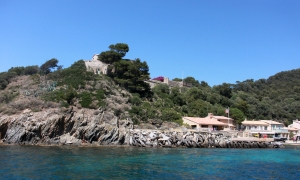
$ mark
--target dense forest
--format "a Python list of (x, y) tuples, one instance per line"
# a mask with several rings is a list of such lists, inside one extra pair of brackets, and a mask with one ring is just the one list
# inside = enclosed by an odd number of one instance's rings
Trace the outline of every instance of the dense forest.
[[(117, 109), (111, 108), (117, 116), (129, 115), (136, 124), (143, 123), (151, 123), (153, 124), (164, 121), (170, 121), (182, 124), (181, 116), (186, 116), (205, 117), (210, 111), (216, 115), (225, 115), (225, 108), (230, 107), (230, 117), (234, 118), (237, 124), (241, 123), (244, 119), (251, 119), (259, 120), (261, 119), (276, 120), (289, 125), (294, 119), (300, 119), (300, 69), (292, 70), (278, 73), (266, 79), (261, 79), (257, 80), (249, 79), (242, 82), (238, 81), (234, 84), (225, 83), (211, 87), (203, 80), (199, 81), (192, 77), (187, 77), (183, 79), (178, 78), (174, 78), (173, 81), (182, 81), (190, 86), (188, 87), (175, 87), (171, 88), (165, 84), (156, 85), (153, 89), (144, 81), (150, 78), (148, 63), (139, 59), (139, 58), (132, 60), (124, 58), (129, 50), (129, 45), (122, 43), (118, 43), (114, 45), (110, 45), (108, 50), (100, 53), (98, 60), (112, 65), (106, 75), (102, 74), (95, 74), (87, 70), (83, 60), (76, 61), (74, 64), (67, 68), (63, 68), (58, 64), (58, 60), (54, 58), (47, 61), (40, 66), (36, 65), (24, 67), (12, 67), (8, 71), (0, 73), (0, 113), (13, 114), (28, 107), (34, 108), (35, 104), (30, 102), (28, 106), (25, 105), (16, 107), (15, 102), (21, 95), (31, 96), (47, 104), (53, 102), (62, 107), (77, 106), (81, 108), (108, 108), (109, 104), (107, 99), (116, 96), (116, 90), (123, 98), (127, 98), (126, 107)], [(33, 83), (35, 88), (30, 91), (25, 89), (10, 88), (9, 84), (17, 81), (17, 77), (28, 76)], [(36, 111), (41, 110), (36, 107)], [(163, 78), (159, 77), (156, 80)]]

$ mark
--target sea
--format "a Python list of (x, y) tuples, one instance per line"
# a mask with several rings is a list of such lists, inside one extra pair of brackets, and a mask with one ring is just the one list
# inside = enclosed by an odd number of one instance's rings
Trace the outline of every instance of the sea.
[(130, 147), (85, 147), (63, 146), (0, 146), (0, 179), (105, 179), (208, 179), (300, 179), (300, 146), (289, 146), (284, 148), (272, 149), (230, 149), (208, 148), (152, 148)]

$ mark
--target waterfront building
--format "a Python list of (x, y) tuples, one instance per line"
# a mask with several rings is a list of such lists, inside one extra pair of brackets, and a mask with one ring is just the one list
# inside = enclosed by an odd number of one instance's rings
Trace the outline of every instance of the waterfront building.
[(284, 128), (288, 130), (288, 135), (287, 139), (291, 139), (296, 135), (298, 134), (299, 130), (299, 129), (292, 127), (286, 127)]
[(300, 134), (300, 121), (297, 119), (292, 121), (294, 122), (290, 125), (287, 127), (290, 127), (298, 129), (297, 133)]
[(223, 116), (214, 116), (213, 113), (208, 113), (208, 116), (203, 118), (199, 117), (183, 117), (183, 123), (189, 125), (192, 129), (205, 130), (203, 131), (224, 130), (234, 130), (235, 126), (233, 125), (233, 121), (234, 119)]
[(252, 136), (259, 137), (261, 134), (261, 137), (288, 137), (288, 131), (285, 127), (284, 129), (284, 124), (276, 121), (270, 120), (264, 120), (252, 121), (246, 120), (242, 122), (242, 131), (247, 133), (247, 136)]

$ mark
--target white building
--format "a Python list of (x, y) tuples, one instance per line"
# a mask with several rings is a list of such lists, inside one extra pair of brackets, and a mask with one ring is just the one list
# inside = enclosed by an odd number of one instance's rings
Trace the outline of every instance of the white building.
[(284, 128), (284, 124), (272, 120), (268, 120), (248, 121), (246, 120), (242, 122), (243, 130), (245, 132), (252, 134), (252, 136), (257, 136), (260, 134), (265, 134), (274, 137), (280, 136), (281, 137), (288, 137), (288, 129)]
[(92, 58), (92, 60), (89, 60), (85, 61), (85, 64), (88, 71), (91, 71), (95, 73), (96, 74), (101, 74), (99, 73), (106, 74), (107, 74), (107, 70), (110, 65), (105, 63), (98, 60), (98, 54), (95, 54)]
[[(297, 118), (296, 120), (293, 120), (293, 124), (289, 125), (289, 127), (291, 127), (295, 128), (300, 129), (300, 122)], [(298, 133), (300, 133), (299, 131)]]

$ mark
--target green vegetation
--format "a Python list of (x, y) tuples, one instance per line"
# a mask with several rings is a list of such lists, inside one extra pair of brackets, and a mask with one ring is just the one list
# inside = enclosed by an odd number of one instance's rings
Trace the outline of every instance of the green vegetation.
[(117, 62), (114, 63), (115, 72), (109, 75), (112, 77), (116, 83), (120, 85), (132, 93), (137, 93), (141, 95), (143, 97), (151, 97), (152, 94), (151, 91), (149, 84), (145, 83), (144, 81), (149, 79), (149, 70), (148, 66), (146, 62), (141, 62), (139, 58), (135, 60), (121, 60)]
[(54, 68), (58, 67), (57, 62), (58, 64), (58, 60), (54, 58), (51, 59), (47, 61), (43, 64), (42, 64), (40, 68), (40, 72), (44, 74), (49, 74), (52, 70)]
[[(81, 106), (85, 108), (91, 108), (95, 109), (101, 106), (105, 106), (104, 98), (105, 100), (104, 90), (94, 87), (100, 79), (100, 75), (96, 75), (92, 72), (87, 71), (85, 64), (83, 60), (79, 60), (73, 64), (68, 68), (56, 71), (48, 75), (48, 79), (54, 80), (58, 82), (58, 84), (61, 88), (57, 90), (47, 93), (43, 96), (44, 100), (48, 101), (52, 101), (59, 102), (64, 106), (74, 105), (77, 98)], [(97, 101), (97, 103), (93, 104), (94, 101)]]
[[(278, 73), (268, 79), (261, 79), (256, 81), (252, 80), (248, 80), (234, 84), (225, 83), (210, 88), (204, 80), (200, 82), (191, 77), (187, 77), (183, 81), (193, 86), (187, 89), (183, 87), (181, 88), (176, 87), (171, 89), (167, 85), (163, 84), (157, 85), (152, 89), (154, 96), (147, 107), (140, 106), (141, 102), (136, 100), (132, 100), (134, 105), (131, 111), (135, 118), (143, 120), (156, 118), (168, 121), (168, 117), (172, 117), (173, 121), (176, 121), (176, 116), (175, 112), (181, 116), (190, 116), (205, 117), (210, 112), (215, 113), (213, 114), (226, 116), (224, 109), (230, 106), (230, 117), (234, 118), (239, 125), (245, 118), (250, 119), (271, 119), (279, 121), (287, 125), (291, 123), (293, 119), (300, 119), (300, 85), (300, 69), (295, 70)], [(182, 81), (180, 78), (175, 78), (174, 81)], [(145, 112), (145, 108), (147, 112), (151, 112), (149, 116)], [(143, 101), (149, 102), (144, 99)]]
[(138, 58), (134, 60), (122, 59), (126, 54), (129, 50), (129, 45), (122, 43), (116, 43), (118, 44), (108, 46), (110, 50), (100, 53), (98, 60), (107, 63), (112, 64), (111, 69), (109, 69), (108, 74), (117, 84), (123, 87), (132, 93), (138, 93), (141, 97), (145, 97), (150, 98), (152, 94), (149, 84), (145, 83), (144, 81), (150, 79), (149, 68), (145, 61), (143, 62)]
[(100, 53), (98, 57), (100, 61), (107, 63), (112, 64), (121, 60), (126, 54), (129, 50), (129, 48), (127, 44), (122, 43), (118, 43), (114, 45), (113, 44), (109, 46), (109, 48), (110, 50), (103, 52)]
[(70, 86), (77, 90), (80, 89), (84, 88), (87, 82), (87, 81), (91, 81), (95, 80), (95, 75), (91, 72), (87, 71), (86, 68), (85, 64), (83, 60), (79, 60), (73, 64), (68, 68), (61, 70), (57, 71), (48, 77), (52, 79), (58, 81), (58, 85), (65, 85)]
[[(216, 86), (210, 87), (207, 82), (197, 80), (191, 76), (184, 79), (176, 78), (172, 79), (179, 82), (183, 81), (185, 87), (175, 87), (171, 88), (165, 84), (156, 85), (153, 89), (144, 81), (149, 79), (149, 68), (146, 61), (142, 61), (138, 58), (133, 60), (123, 59), (129, 50), (129, 45), (121, 43), (109, 46), (109, 50), (100, 53), (98, 60), (110, 64), (107, 75), (100, 75), (87, 71), (84, 61), (82, 60), (77, 61), (68, 68), (63, 69), (58, 65), (58, 60), (54, 58), (47, 61), (40, 66), (13, 67), (6, 72), (0, 73), (0, 100), (1, 104), (9, 104), (22, 93), (39, 98), (47, 102), (55, 102), (60, 103), (60, 106), (66, 107), (73, 105), (80, 107), (96, 109), (100, 107), (107, 107), (114, 108), (118, 103), (129, 104), (129, 107), (112, 109), (116, 115), (121, 116), (123, 112), (128, 110), (133, 121), (137, 124), (142, 122), (163, 121), (175, 122), (182, 124), (181, 116), (192, 116), (203, 117), (210, 113), (226, 116), (224, 109), (230, 107), (230, 117), (234, 118), (239, 125), (245, 118), (250, 119), (271, 119), (281, 121), (287, 125), (294, 119), (300, 119), (300, 69), (281, 72), (267, 79), (260, 79), (256, 81), (249, 79), (242, 82), (237, 81), (235, 84), (224, 83)], [(31, 91), (29, 89), (19, 90), (16, 84), (12, 90), (9, 85), (17, 76), (30, 75), (30, 87), (35, 85), (35, 89)], [(18, 104), (19, 108), (2, 108), (1, 112), (13, 113), (19, 109), (24, 109), (23, 104)], [(41, 102), (35, 101), (35, 109), (38, 110)], [(114, 96), (119, 96), (127, 100), (121, 100)], [(52, 103), (48, 107), (56, 107)]]

